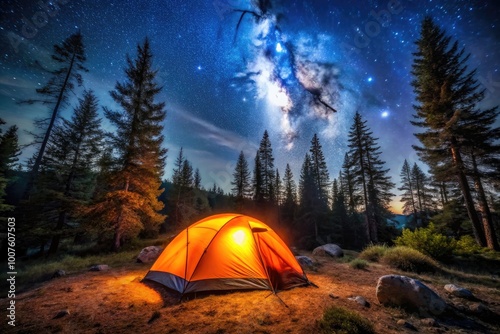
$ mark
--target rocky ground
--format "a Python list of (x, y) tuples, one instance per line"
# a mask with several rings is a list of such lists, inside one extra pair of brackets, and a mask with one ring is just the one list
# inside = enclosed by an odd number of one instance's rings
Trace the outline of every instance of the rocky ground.
[[(477, 333), (500, 333), (500, 292), (493, 276), (487, 279), (494, 284), (485, 284), (479, 277), (476, 283), (474, 277), (469, 275), (466, 279), (404, 273), (379, 264), (372, 263), (365, 269), (355, 269), (337, 259), (306, 254), (318, 262), (314, 269), (306, 271), (308, 278), (319, 287), (305, 287), (279, 292), (277, 297), (266, 291), (256, 291), (198, 295), (181, 302), (162, 287), (154, 283), (141, 283), (151, 264), (131, 263), (127, 266), (97, 271), (70, 273), (33, 287), (16, 296), (16, 327), (8, 326), (5, 318), (0, 324), (0, 333), (198, 333), (318, 333), (317, 321), (329, 305), (342, 306), (358, 313), (372, 323), (377, 333)], [(438, 294), (447, 303), (447, 309), (439, 315), (417, 310), (409, 311), (401, 307), (388, 307), (380, 304), (376, 294), (376, 288), (379, 277), (390, 274), (405, 275), (419, 280)], [(451, 283), (466, 288), (473, 294), (473, 298), (455, 297), (445, 289), (445, 285)], [(0, 308), (6, 310), (7, 299), (1, 299)]]

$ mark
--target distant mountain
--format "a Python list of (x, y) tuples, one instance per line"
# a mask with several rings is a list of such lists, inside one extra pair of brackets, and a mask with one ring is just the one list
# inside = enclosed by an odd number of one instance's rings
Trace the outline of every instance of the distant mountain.
[(406, 227), (409, 219), (409, 216), (401, 214), (394, 214), (391, 218), (387, 219), (387, 224), (393, 226), (398, 229), (400, 230)]

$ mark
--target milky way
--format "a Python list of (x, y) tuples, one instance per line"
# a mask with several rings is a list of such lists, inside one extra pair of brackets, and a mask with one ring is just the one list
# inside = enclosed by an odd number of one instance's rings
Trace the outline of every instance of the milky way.
[[(19, 124), (22, 144), (29, 143), (33, 119), (46, 117), (49, 111), (43, 106), (18, 106), (17, 101), (33, 97), (35, 89), (44, 84), (49, 77), (36, 62), (49, 69), (52, 45), (61, 42), (74, 31), (81, 30), (86, 47), (89, 72), (84, 75), (84, 87), (94, 89), (101, 105), (117, 109), (108, 94), (116, 82), (124, 80), (125, 54), (135, 55), (135, 46), (146, 37), (150, 38), (159, 82), (164, 88), (159, 97), (166, 102), (168, 111), (165, 127), (165, 146), (170, 148), (165, 177), (170, 176), (174, 158), (181, 146), (194, 166), (200, 168), (204, 185), (218, 184), (229, 191), (233, 166), (241, 150), (251, 162), (265, 128), (269, 131), (278, 168), (282, 173), (289, 162), (296, 177), (314, 132), (319, 134), (331, 176), (337, 176), (346, 150), (348, 132), (355, 112), (359, 111), (379, 140), (385, 160), (396, 184), (404, 158), (417, 163), (416, 155), (410, 147), (416, 143), (411, 125), (414, 97), (411, 85), (412, 54), (422, 18), (428, 14), (471, 54), (469, 65), (478, 70), (477, 79), (486, 92), (482, 107), (500, 104), (499, 52), (500, 48), (500, 9), (496, 1), (359, 1), (263, 1), (257, 2), (237, 0), (181, 1), (123, 1), (71, 0), (42, 2), (6, 0), (2, 2), (0, 32), (1, 36), (0, 113), (7, 124)], [(60, 113), (63, 118), (69, 116), (81, 87), (70, 100), (70, 105)], [(24, 157), (30, 156), (34, 149), (26, 147)], [(111, 131), (110, 126), (104, 119), (104, 126)]]

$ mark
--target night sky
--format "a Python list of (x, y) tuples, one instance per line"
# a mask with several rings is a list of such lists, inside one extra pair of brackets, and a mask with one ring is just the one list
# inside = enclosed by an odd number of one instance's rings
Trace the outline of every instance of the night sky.
[[(0, 115), (9, 125), (18, 124), (22, 144), (30, 143), (34, 119), (49, 116), (47, 107), (18, 105), (17, 101), (34, 97), (35, 89), (45, 84), (48, 77), (34, 65), (36, 60), (50, 68), (52, 45), (61, 42), (72, 33), (81, 30), (86, 48), (88, 73), (84, 74), (84, 88), (93, 88), (102, 106), (118, 109), (108, 94), (116, 82), (124, 80), (125, 54), (135, 57), (137, 43), (150, 38), (158, 80), (164, 87), (159, 99), (166, 102), (165, 145), (169, 150), (165, 178), (170, 177), (174, 162), (181, 146), (192, 165), (200, 169), (203, 185), (207, 188), (216, 183), (229, 192), (232, 172), (240, 150), (244, 150), (251, 169), (257, 147), (265, 129), (269, 131), (276, 164), (282, 176), (288, 161), (297, 180), (302, 162), (314, 133), (318, 133), (328, 165), (331, 178), (337, 177), (346, 151), (347, 136), (355, 111), (359, 111), (377, 138), (394, 182), (399, 183), (399, 174), (405, 158), (412, 164), (418, 159), (410, 145), (418, 143), (412, 134), (417, 130), (411, 125), (414, 95), (410, 84), (412, 57), (423, 17), (428, 14), (471, 54), (470, 67), (477, 68), (477, 78), (487, 93), (482, 108), (500, 104), (500, 6), (497, 1), (359, 1), (271, 1), (273, 8), (262, 10), (248, 1), (225, 0), (189, 1), (183, 0), (131, 1), (61, 0), (58, 9), (44, 15), (41, 5), (34, 1), (2, 1), (0, 32)], [(60, 115), (69, 118), (80, 88)], [(36, 31), (23, 26), (23, 19), (39, 26)], [(259, 15), (245, 14), (237, 30), (242, 11), (249, 10)], [(26, 148), (23, 157), (31, 156), (33, 149)], [(104, 120), (104, 128), (111, 130), (108, 121)], [(395, 209), (401, 206), (395, 197)]]

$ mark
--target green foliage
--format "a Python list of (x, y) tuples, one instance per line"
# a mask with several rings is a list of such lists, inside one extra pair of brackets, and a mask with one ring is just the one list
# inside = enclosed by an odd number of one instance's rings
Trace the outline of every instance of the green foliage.
[(387, 249), (381, 260), (381, 262), (392, 267), (405, 271), (421, 273), (419, 272), (436, 272), (438, 268), (438, 263), (431, 258), (414, 249), (408, 247), (402, 246), (399, 246)]
[(389, 248), (384, 244), (383, 245), (377, 244), (372, 244), (368, 246), (360, 253), (359, 257), (362, 259), (373, 262), (378, 262), (384, 255)]
[(366, 269), (368, 266), (369, 265), (367, 261), (363, 259), (355, 258), (357, 259), (352, 260), (349, 264), (350, 267), (354, 269)]
[(482, 253), (484, 249), (478, 245), (474, 238), (472, 236), (468, 235), (463, 235), (456, 243), (455, 254), (462, 255), (466, 255), (477, 254)]
[(435, 259), (440, 260), (446, 260), (450, 259), (456, 247), (456, 241), (453, 239), (438, 233), (435, 226), (431, 223), (427, 228), (419, 228), (414, 231), (408, 229), (404, 229), (402, 235), (395, 240), (395, 244), (398, 246), (406, 246), (412, 248), (430, 256)]
[(375, 333), (372, 324), (357, 313), (341, 307), (332, 306), (325, 310), (322, 318), (318, 322), (321, 333), (328, 334), (368, 334)]

